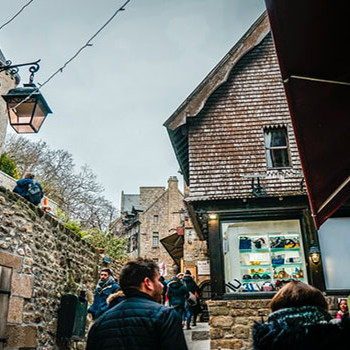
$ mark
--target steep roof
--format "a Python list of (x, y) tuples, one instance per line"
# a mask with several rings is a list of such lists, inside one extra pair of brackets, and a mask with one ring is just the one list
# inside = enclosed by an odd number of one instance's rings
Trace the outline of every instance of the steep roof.
[(138, 194), (124, 194), (124, 192), (122, 192), (121, 205), (121, 212), (131, 212), (133, 207), (139, 207), (140, 205), (140, 195)]
[(232, 69), (243, 56), (261, 42), (270, 31), (267, 13), (265, 11), (230, 51), (225, 56), (218, 64), (205, 78), (189, 96), (177, 109), (164, 124), (168, 132), (185, 180), (188, 183), (189, 170), (188, 165), (188, 141), (186, 125), (190, 118), (196, 117), (204, 107), (208, 99), (218, 87), (225, 83)]

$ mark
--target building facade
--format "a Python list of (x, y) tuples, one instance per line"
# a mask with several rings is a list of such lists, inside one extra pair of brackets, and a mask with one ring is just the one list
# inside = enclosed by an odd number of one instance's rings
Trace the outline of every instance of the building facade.
[[(0, 72), (0, 95), (7, 95), (8, 91), (16, 87), (19, 83), (19, 74), (14, 74), (6, 70), (7, 71)], [(8, 118), (7, 103), (2, 97), (0, 100), (0, 156), (3, 151), (5, 144), (6, 131), (8, 123)], [(0, 49), (0, 66), (6, 66), (6, 59)]]
[(170, 176), (167, 187), (140, 187), (139, 194), (126, 194), (122, 191), (121, 202), (121, 215), (115, 225), (115, 230), (119, 236), (124, 237), (128, 240), (129, 254), (131, 258), (143, 257), (152, 259), (158, 263), (162, 275), (167, 279), (184, 270), (190, 269), (201, 286), (208, 285), (209, 277), (209, 270), (204, 267), (208, 262), (207, 243), (199, 239), (191, 222), (183, 201), (185, 195), (179, 190), (178, 179), (174, 176)]
[(339, 257), (339, 251), (343, 260), (350, 246), (335, 249), (339, 241), (346, 238), (345, 228), (349, 221), (349, 208), (345, 206), (317, 232), (314, 226), (311, 215), (295, 138), (267, 16), (263, 14), (249, 30), (165, 123), (175, 152), (186, 182), (189, 186), (189, 194), (185, 199), (193, 224), (201, 238), (206, 239), (209, 243), (212, 290), (212, 299), (271, 298), (285, 281), (296, 279), (313, 285), (328, 293), (347, 294), (350, 288), (350, 277), (345, 277), (346, 272)]

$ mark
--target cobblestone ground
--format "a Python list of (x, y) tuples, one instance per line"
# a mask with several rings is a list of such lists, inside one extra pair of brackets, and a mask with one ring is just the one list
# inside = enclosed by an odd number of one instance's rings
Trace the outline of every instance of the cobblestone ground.
[[(209, 339), (203, 340), (192, 340), (192, 337), (197, 337), (197, 338), (204, 335), (205, 333), (203, 332), (209, 332), (209, 327), (208, 323), (197, 323), (197, 326), (192, 328), (191, 330), (184, 330), (185, 336), (189, 350), (210, 350), (210, 341)], [(192, 334), (195, 333), (197, 334)]]

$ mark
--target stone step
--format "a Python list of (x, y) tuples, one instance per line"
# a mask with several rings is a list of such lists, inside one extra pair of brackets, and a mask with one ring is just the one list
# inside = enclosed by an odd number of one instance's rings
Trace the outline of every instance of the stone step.
[(197, 330), (192, 330), (192, 338), (191, 336), (192, 341), (201, 340), (208, 340), (209, 338), (209, 331), (205, 330), (201, 330), (195, 331)]

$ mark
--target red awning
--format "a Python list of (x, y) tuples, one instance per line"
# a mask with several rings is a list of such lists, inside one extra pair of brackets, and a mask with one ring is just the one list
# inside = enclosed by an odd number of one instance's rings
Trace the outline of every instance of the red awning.
[(347, 53), (349, 30), (348, 24), (350, 11), (350, 1), (310, 0), (265, 0), (289, 107), (302, 165), (310, 203), (315, 223), (317, 228), (341, 206), (350, 198), (350, 121), (350, 65)]

